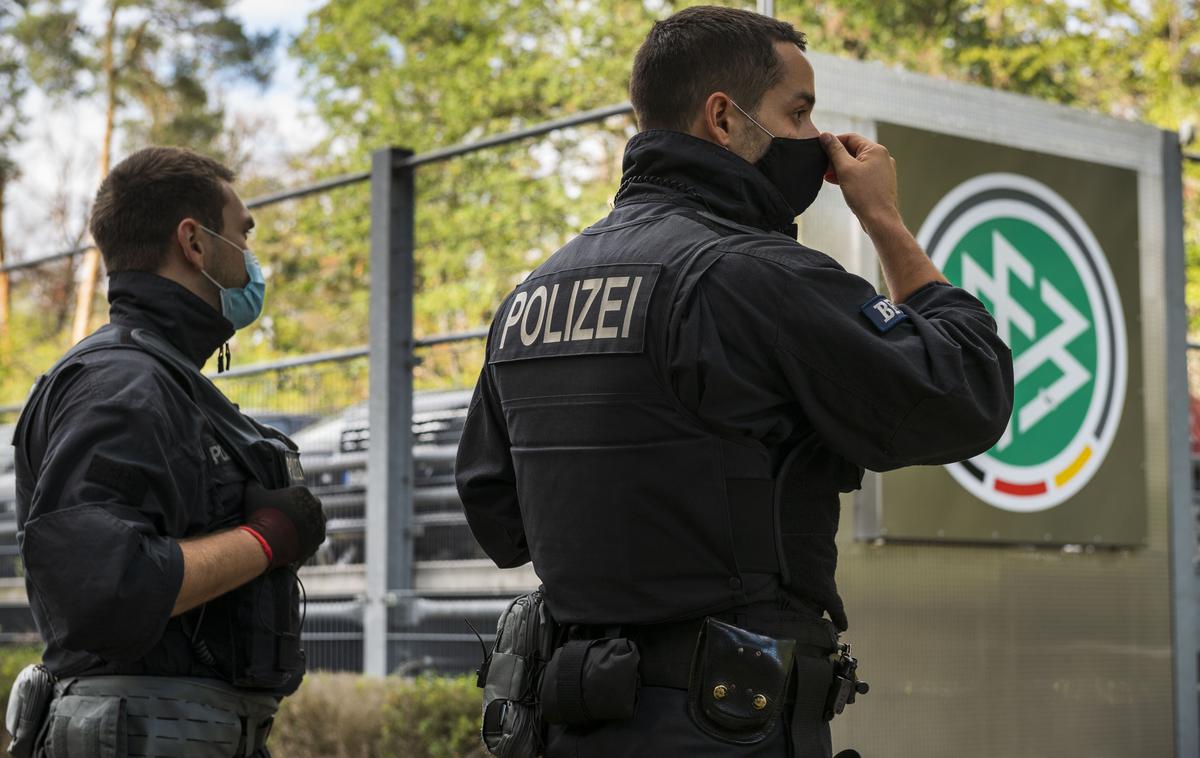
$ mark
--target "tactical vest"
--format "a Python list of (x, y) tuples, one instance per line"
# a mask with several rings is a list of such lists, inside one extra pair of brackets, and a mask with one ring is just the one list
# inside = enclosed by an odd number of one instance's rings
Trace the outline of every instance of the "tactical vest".
[[(298, 688), (306, 668), (305, 652), (300, 647), (301, 623), (297, 579), (290, 569), (280, 568), (260, 576), (184, 617), (184, 623), (191, 628), (195, 655), (234, 686), (288, 693)], [(126, 328), (110, 323), (75, 345), (34, 386), (26, 406), (33, 409), (43, 398), (58, 371), (76, 357), (103, 350), (138, 350), (153, 356), (171, 375), (203, 415), (223, 454), (232, 457), (222, 484), (243, 487), (247, 475), (269, 490), (305, 483), (296, 447), (286, 436), (245, 416), (169, 342), (149, 330)], [(205, 534), (232, 527), (244, 521), (239, 502), (212, 510)]]
[(765, 232), (676, 206), (642, 204), (631, 211), (621, 210), (572, 240), (512, 292), (496, 315), (489, 340), (488, 365), (501, 401), (510, 443), (522, 519), (532, 558), (556, 618), (565, 623), (643, 624), (690, 618), (776, 598), (781, 588), (790, 588), (846, 626), (834, 579), (840, 488), (853, 488), (846, 465), (811, 438), (774, 451), (753, 439), (721, 435), (681, 404), (672, 388), (668, 358), (675, 320), (708, 267), (740, 234), (750, 255)]

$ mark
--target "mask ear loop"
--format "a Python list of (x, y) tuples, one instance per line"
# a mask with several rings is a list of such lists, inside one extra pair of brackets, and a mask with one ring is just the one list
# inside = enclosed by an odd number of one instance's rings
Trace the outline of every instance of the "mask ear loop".
[(740, 112), (756, 126), (765, 133), (772, 139), (777, 139), (777, 137), (763, 126), (755, 119), (730, 98), (730, 103)]
[[(230, 358), (230, 352), (228, 342), (218, 348), (217, 355), (218, 359), (217, 368), (218, 374), (223, 373), (230, 368), (231, 363)], [(212, 276), (201, 267), (200, 273), (212, 283), (218, 290), (223, 292), (225, 288), (220, 285)], [(216, 234), (201, 224), (200, 228), (224, 240), (224, 238)]]

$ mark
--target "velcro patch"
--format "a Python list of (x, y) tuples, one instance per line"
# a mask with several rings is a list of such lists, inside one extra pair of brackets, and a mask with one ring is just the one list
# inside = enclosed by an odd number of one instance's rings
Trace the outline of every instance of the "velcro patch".
[(93, 457), (84, 476), (85, 481), (90, 481), (117, 492), (125, 497), (129, 505), (135, 507), (140, 506), (147, 492), (147, 483), (139, 470), (133, 466), (119, 462), (97, 453)]
[(492, 341), (490, 363), (536, 358), (596, 354), (639, 353), (643, 351), (650, 301), (661, 267), (657, 264), (611, 264), (567, 270), (535, 277), (521, 284), (497, 314), (497, 332)]
[(878, 295), (861, 306), (860, 310), (864, 315), (876, 328), (881, 333), (886, 333), (902, 322), (908, 319), (908, 315), (884, 296)]

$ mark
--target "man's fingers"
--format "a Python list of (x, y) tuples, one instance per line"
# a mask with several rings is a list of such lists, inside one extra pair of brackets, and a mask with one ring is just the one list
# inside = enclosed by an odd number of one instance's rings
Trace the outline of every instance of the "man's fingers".
[(848, 165), (855, 160), (847, 151), (842, 142), (840, 137), (836, 137), (830, 133), (823, 133), (820, 137), (821, 144), (827, 153), (829, 157), (832, 169), (835, 175), (838, 168)]
[(835, 185), (839, 184), (837, 173), (835, 169), (831, 166), (824, 175), (824, 181)]
[(857, 157), (862, 150), (875, 144), (861, 135), (854, 133), (845, 133), (837, 136), (838, 141), (842, 144), (851, 156)]

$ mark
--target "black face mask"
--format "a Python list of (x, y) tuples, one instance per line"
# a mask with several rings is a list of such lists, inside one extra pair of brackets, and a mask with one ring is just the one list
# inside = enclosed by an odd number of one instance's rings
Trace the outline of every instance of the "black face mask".
[(828, 167), (828, 157), (818, 138), (796, 139), (776, 137), (731, 100), (737, 109), (771, 138), (771, 143), (766, 152), (754, 165), (780, 191), (796, 216), (802, 214), (815, 200), (822, 187)]

